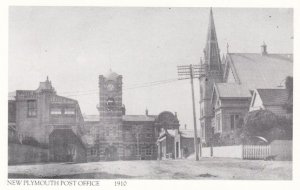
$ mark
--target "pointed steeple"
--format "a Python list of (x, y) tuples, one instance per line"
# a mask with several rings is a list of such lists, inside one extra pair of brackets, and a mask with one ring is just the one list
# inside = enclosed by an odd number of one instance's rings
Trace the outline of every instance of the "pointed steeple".
[(210, 69), (211, 70), (218, 70), (221, 68), (221, 64), (219, 48), (217, 38), (213, 15), (212, 8), (210, 8), (209, 24), (208, 26), (207, 39), (206, 46), (204, 50), (205, 65), (206, 63)]

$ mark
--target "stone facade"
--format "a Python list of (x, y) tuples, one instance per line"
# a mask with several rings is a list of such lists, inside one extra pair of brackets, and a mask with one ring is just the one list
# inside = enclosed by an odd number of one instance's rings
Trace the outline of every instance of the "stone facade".
[(210, 138), (212, 133), (211, 122), (213, 115), (213, 108), (211, 104), (211, 97), (213, 90), (213, 86), (215, 82), (222, 82), (222, 67), (220, 57), (218, 44), (216, 32), (214, 23), (212, 10), (210, 10), (209, 24), (207, 36), (207, 41), (206, 46), (204, 50), (204, 62), (201, 62), (201, 68), (202, 72), (199, 79), (200, 81), (200, 120), (201, 132), (206, 134), (201, 136), (203, 137), (202, 141), (205, 142)]
[[(22, 143), (21, 141), (30, 139), (30, 141), (40, 144), (44, 147), (48, 147), (51, 149), (56, 148), (57, 144), (52, 144), (55, 142), (49, 140), (49, 137), (57, 135), (59, 136), (59, 132), (66, 128), (70, 133), (74, 133), (73, 138), (80, 142), (81, 130), (84, 122), (78, 102), (75, 100), (57, 95), (55, 90), (52, 86), (51, 81), (47, 79), (45, 82), (41, 82), (37, 90), (17, 90), (15, 97), (15, 113), (16, 121), (15, 126), (19, 141)], [(55, 154), (58, 152), (52, 151), (49, 156), (50, 161), (66, 161), (68, 160), (61, 159), (55, 160), (56, 156), (51, 153)], [(81, 150), (76, 152), (85, 156), (85, 152), (84, 147), (80, 147)], [(69, 141), (65, 141), (61, 143), (66, 145), (72, 142)], [(63, 151), (62, 154), (67, 154), (68, 151)], [(75, 143), (74, 146), (78, 146)]]
[[(86, 142), (88, 161), (111, 160), (132, 160), (134, 159), (149, 160), (157, 159), (158, 155), (157, 139), (159, 135), (159, 130), (163, 127), (171, 127), (175, 124), (170, 122), (175, 116), (170, 112), (163, 112), (158, 115), (149, 115), (147, 109), (144, 115), (126, 115), (125, 107), (122, 102), (122, 76), (111, 71), (106, 75), (100, 75), (99, 78), (99, 105), (98, 103), (99, 116), (85, 116), (85, 133), (84, 138)], [(179, 124), (177, 117), (176, 116), (176, 125), (178, 128)], [(168, 117), (171, 113), (172, 117)]]

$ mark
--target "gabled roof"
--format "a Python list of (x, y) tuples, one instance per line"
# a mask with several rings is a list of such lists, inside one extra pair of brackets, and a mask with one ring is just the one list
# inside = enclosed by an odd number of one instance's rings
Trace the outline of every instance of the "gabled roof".
[(257, 89), (257, 93), (258, 92), (263, 103), (263, 105), (267, 106), (276, 105), (283, 105), (287, 102), (288, 98), (288, 91), (285, 89)]
[[(151, 122), (155, 121), (155, 120), (157, 116), (151, 115), (123, 115), (122, 118), (123, 121), (151, 121)], [(87, 122), (93, 122), (100, 121), (100, 116), (98, 115), (83, 115), (84, 121)]]
[[(194, 138), (194, 131), (192, 130), (183, 130), (181, 131), (180, 132), (182, 137), (187, 138)], [(198, 136), (199, 138), (199, 135)]]
[(293, 76), (293, 54), (270, 54), (262, 55), (258, 53), (227, 53), (227, 59), (232, 70), (239, 80), (238, 82), (247, 88), (247, 89), (252, 90), (259, 88), (275, 88), (288, 76)]
[(241, 85), (234, 83), (215, 83), (214, 88), (214, 90), (221, 99), (224, 98), (250, 98), (251, 96), (251, 94), (249, 90), (242, 85)]
[(8, 100), (15, 100), (16, 95), (16, 91), (12, 91), (14, 92), (9, 92), (8, 95)]
[(67, 103), (74, 104), (78, 103), (77, 100), (65, 97), (63, 96), (55, 95), (51, 97), (51, 103)]
[(175, 133), (175, 129), (167, 129), (167, 132), (170, 136), (175, 137), (176, 131)]
[(122, 116), (123, 121), (155, 121), (155, 120), (157, 116), (150, 115), (146, 116), (148, 115), (123, 115), (123, 118)]
[(97, 115), (83, 115), (83, 118), (85, 122), (95, 122), (100, 121), (100, 117), (99, 114)]

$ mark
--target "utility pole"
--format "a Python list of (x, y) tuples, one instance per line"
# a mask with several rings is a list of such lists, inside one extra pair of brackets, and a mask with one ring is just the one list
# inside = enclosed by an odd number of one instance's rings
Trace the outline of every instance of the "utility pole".
[[(199, 159), (199, 151), (197, 129), (196, 118), (195, 103), (194, 92), (194, 88), (193, 79), (195, 78), (199, 78), (200, 74), (200, 69), (201, 71), (200, 65), (182, 65), (184, 66), (179, 66), (177, 67), (178, 71), (179, 80), (190, 79), (191, 85), (192, 96), (193, 112), (194, 131), (194, 140), (195, 154), (195, 158), (197, 162)], [(200, 144), (201, 142), (201, 134), (200, 136)], [(201, 152), (203, 150), (200, 150), (200, 151)], [(200, 147), (201, 148), (201, 144)]]
[(140, 157), (139, 144), (139, 133), (137, 133), (137, 151), (138, 157)]

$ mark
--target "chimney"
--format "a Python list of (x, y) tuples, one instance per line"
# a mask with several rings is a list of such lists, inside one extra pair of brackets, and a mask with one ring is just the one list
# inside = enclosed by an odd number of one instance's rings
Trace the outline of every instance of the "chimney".
[(145, 114), (147, 117), (148, 115), (148, 109), (146, 107)]
[(126, 115), (126, 109), (124, 104), (123, 103), (121, 110), (122, 108), (122, 115)]
[(262, 46), (261, 44), (261, 55), (267, 55), (268, 54), (267, 51), (267, 46), (264, 41)]

